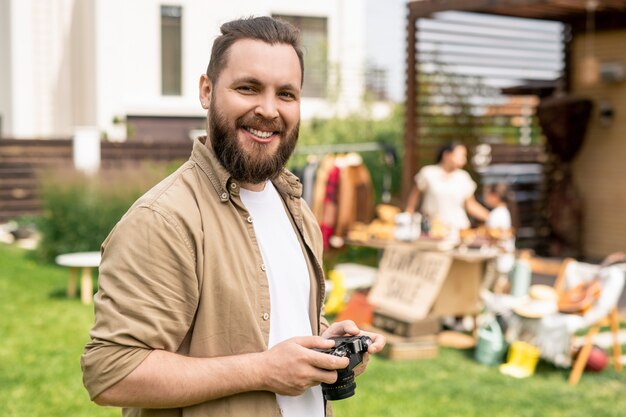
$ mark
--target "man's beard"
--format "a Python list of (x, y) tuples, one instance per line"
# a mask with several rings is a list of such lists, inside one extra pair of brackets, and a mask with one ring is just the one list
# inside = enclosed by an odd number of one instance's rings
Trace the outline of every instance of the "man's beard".
[[(258, 184), (276, 178), (283, 169), (294, 150), (298, 139), (299, 129), (299, 123), (289, 132), (285, 131), (284, 123), (279, 121), (273, 122), (258, 116), (245, 115), (235, 120), (235, 126), (229, 126), (225, 116), (218, 111), (212, 104), (209, 109), (209, 129), (211, 145), (219, 161), (232, 176), (235, 180), (245, 183)], [(243, 126), (248, 126), (268, 131), (280, 132), (278, 139), (272, 139), (280, 141), (273, 155), (269, 153), (268, 148), (271, 144), (265, 144), (249, 141), (245, 149), (238, 140), (237, 129)]]

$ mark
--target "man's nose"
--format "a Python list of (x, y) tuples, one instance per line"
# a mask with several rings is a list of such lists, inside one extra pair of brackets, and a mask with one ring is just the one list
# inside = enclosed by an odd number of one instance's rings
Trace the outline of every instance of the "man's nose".
[(266, 94), (259, 96), (259, 101), (255, 109), (255, 114), (263, 117), (267, 119), (274, 119), (279, 116), (277, 103), (276, 98), (273, 94)]

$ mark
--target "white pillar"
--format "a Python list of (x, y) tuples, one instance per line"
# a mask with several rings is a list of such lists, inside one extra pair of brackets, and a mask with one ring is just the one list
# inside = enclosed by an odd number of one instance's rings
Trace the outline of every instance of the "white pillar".
[(89, 127), (76, 127), (74, 132), (73, 141), (73, 160), (75, 168), (90, 175), (97, 173), (100, 166), (100, 131), (95, 127), (87, 126)]

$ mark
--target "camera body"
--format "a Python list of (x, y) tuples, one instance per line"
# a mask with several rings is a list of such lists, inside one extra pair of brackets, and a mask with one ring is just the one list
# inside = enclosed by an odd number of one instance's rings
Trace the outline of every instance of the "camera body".
[(353, 369), (361, 363), (364, 355), (373, 341), (367, 336), (345, 336), (343, 337), (333, 337), (329, 339), (335, 341), (335, 346), (328, 349), (314, 349), (320, 352), (340, 357), (349, 357), (349, 363), (347, 367), (338, 371), (338, 377), (336, 382), (332, 384), (321, 383), (322, 389), (325, 399), (330, 401), (348, 398), (354, 395), (356, 386), (355, 377)]

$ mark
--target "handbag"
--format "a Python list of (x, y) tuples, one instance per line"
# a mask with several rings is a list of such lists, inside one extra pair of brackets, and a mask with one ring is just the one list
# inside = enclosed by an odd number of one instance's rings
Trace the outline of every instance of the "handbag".
[[(583, 314), (591, 308), (599, 298), (602, 290), (602, 284), (598, 274), (594, 278), (587, 282), (581, 283), (572, 288), (559, 293), (558, 302), (558, 308), (559, 312), (567, 314)], [(604, 261), (600, 264), (601, 269), (608, 267), (612, 265), (626, 261), (626, 254), (623, 252), (616, 252), (606, 257)]]
[(588, 282), (582, 283), (559, 294), (558, 303), (558, 308), (559, 312), (567, 314), (582, 314), (589, 310), (593, 306), (600, 296), (602, 288), (600, 281), (596, 277)]

